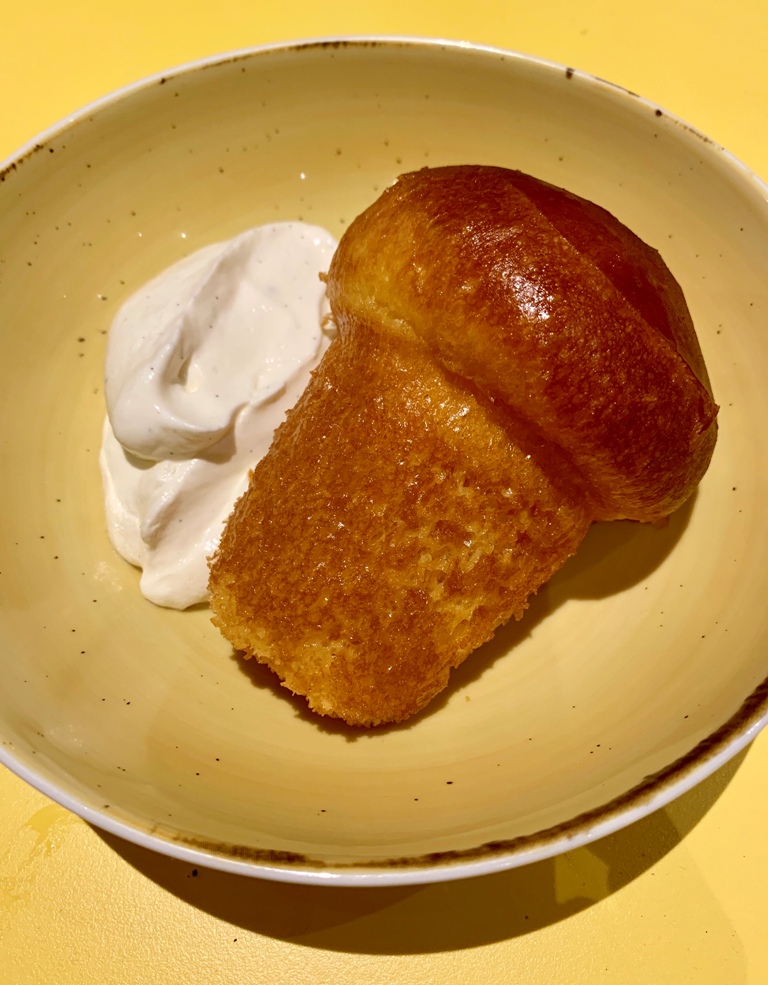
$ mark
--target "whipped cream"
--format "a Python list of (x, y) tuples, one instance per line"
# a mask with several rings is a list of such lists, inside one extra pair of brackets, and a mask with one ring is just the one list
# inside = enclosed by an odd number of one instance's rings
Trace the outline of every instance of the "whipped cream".
[(207, 600), (208, 557), (216, 550), (224, 523), (247, 486), (249, 471), (268, 450), (274, 431), (301, 394), (331, 339), (325, 290), (318, 273), (327, 270), (337, 243), (326, 230), (297, 221), (254, 228), (225, 243), (208, 246), (175, 264), (126, 301), (114, 320), (108, 338), (105, 373), (106, 414), (100, 457), (108, 530), (113, 545), (125, 559), (142, 569), (140, 588), (146, 598), (159, 605), (180, 609)]

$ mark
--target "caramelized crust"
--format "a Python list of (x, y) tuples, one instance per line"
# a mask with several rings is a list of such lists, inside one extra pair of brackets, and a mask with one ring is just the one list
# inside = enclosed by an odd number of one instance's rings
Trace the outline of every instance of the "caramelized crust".
[(235, 647), (271, 666), (292, 691), (306, 695), (311, 708), (361, 726), (402, 720), (420, 709), (447, 684), (449, 672), (511, 616), (521, 616), (530, 595), (575, 551), (591, 521), (583, 496), (572, 490), (547, 456), (532, 456), (509, 413), (439, 367), (419, 340), (362, 326), (335, 341), (299, 402), (277, 433), (270, 452), (254, 469), (250, 486), (227, 524), (210, 576), (214, 621)]
[(574, 553), (593, 520), (620, 517), (651, 521), (666, 515), (690, 495), (709, 461), (715, 438), (715, 412), (703, 362), (682, 294), (659, 257), (603, 210), (518, 173), (494, 168), (464, 167), (428, 170), (405, 176), (354, 222), (343, 238), (329, 271), (328, 290), (339, 335), (261, 462), (226, 526), (210, 572), (212, 619), (234, 646), (271, 667), (314, 710), (360, 726), (399, 721), (422, 709), (448, 682), (449, 673), (511, 616), (521, 617), (531, 595)]
[(569, 456), (591, 494), (596, 518), (653, 521), (669, 515), (688, 497), (708, 466), (716, 438), (716, 412), (698, 342), (681, 290), (659, 256), (605, 210), (526, 175), (500, 168), (463, 166), (423, 170), (403, 176), (351, 225), (333, 260), (327, 286), (336, 318), (351, 323), (361, 318), (391, 326), (406, 322), (444, 365), (502, 401)]

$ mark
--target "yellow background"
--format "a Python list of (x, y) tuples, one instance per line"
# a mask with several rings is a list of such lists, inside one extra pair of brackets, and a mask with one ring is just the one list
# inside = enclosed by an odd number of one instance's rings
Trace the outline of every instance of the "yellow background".
[[(626, 831), (553, 860), (498, 875), (428, 887), (364, 890), (303, 887), (240, 879), (166, 859), (99, 833), (0, 768), (0, 985), (243, 983), (310, 985), (460, 983), (657, 985), (764, 985), (768, 980), (768, 836), (768, 735), (761, 736), (748, 751), (685, 797)], [(5, 1), (0, 22), (0, 161), (53, 122), (115, 88), (182, 62), (255, 44), (337, 34), (429, 35), (498, 45), (573, 66), (641, 93), (711, 136), (763, 177), (768, 179), (768, 4), (763, 0), (647, 0), (642, 5), (605, 0), (481, 0), (454, 6), (435, 0), (240, 3), (193, 0), (68, 0)]]

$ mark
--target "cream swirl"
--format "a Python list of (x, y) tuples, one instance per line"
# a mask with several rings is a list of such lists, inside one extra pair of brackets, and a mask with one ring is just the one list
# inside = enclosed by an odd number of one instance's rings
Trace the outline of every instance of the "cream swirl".
[(216, 549), (223, 524), (247, 484), (249, 470), (267, 451), (275, 429), (298, 398), (331, 339), (323, 327), (328, 311), (324, 288), (317, 274), (327, 269), (337, 243), (324, 229), (298, 222), (257, 227), (224, 244), (211, 245), (176, 263), (127, 300), (117, 315), (109, 332), (105, 371), (107, 412), (100, 457), (109, 535), (118, 553), (142, 569), (140, 588), (149, 601), (180, 609), (207, 599), (207, 557)]

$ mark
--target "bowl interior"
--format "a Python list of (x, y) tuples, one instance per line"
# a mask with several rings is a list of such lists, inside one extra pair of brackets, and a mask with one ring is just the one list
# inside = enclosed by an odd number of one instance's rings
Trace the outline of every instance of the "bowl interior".
[[(647, 792), (625, 795), (662, 770), (661, 787), (680, 778), (680, 760), (697, 747), (693, 767), (707, 757), (698, 745), (730, 719), (719, 744), (737, 742), (766, 710), (761, 698), (742, 705), (768, 675), (764, 501), (768, 455), (768, 354), (761, 324), (768, 306), (768, 212), (764, 188), (716, 146), (652, 106), (605, 83), (520, 57), (441, 44), (356, 42), (257, 51), (157, 79), (101, 104), (48, 135), (2, 173), (0, 185), (0, 451), (0, 628), (3, 687), (0, 691), (0, 734), (4, 759), (93, 821), (171, 851), (193, 851), (260, 873), (416, 872), (484, 857), (524, 861), (584, 814), (594, 819), (636, 808)], [(456, 673), (450, 688), (419, 717), (402, 726), (362, 733), (310, 716), (265, 670), (242, 663), (209, 622), (207, 609), (180, 613), (157, 609), (139, 595), (137, 573), (114, 553), (105, 534), (97, 459), (103, 415), (102, 370), (106, 331), (119, 304), (152, 275), (190, 251), (259, 223), (300, 218), (326, 226), (336, 235), (400, 173), (428, 165), (474, 162), (517, 167), (601, 203), (660, 251), (685, 290), (721, 408), (719, 441), (711, 468), (694, 498), (663, 530), (623, 522), (593, 528), (579, 555), (538, 594), (524, 620), (503, 629)]]

